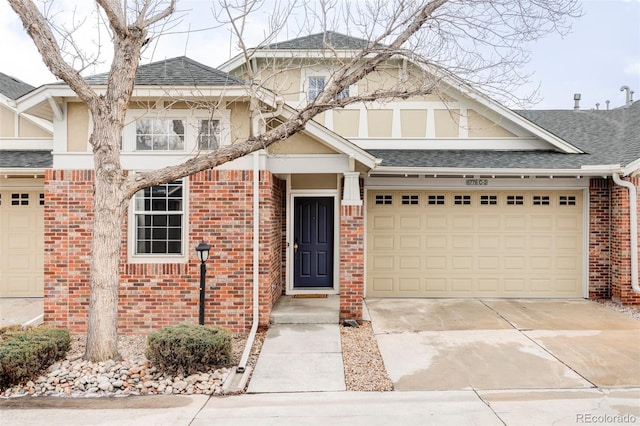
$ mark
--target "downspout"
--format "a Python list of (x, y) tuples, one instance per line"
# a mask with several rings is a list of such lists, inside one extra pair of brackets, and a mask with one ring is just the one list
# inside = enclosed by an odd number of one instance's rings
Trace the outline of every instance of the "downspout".
[(253, 315), (252, 326), (239, 364), (235, 370), (239, 373), (244, 373), (248, 359), (250, 355), (257, 331), (259, 322), (259, 189), (259, 154), (257, 151), (253, 153), (254, 160), (253, 169), (253, 261)]
[(617, 173), (612, 173), (613, 181), (618, 185), (627, 188), (629, 193), (630, 238), (631, 274), (631, 280), (632, 290), (636, 293), (640, 294), (640, 287), (638, 281), (638, 228), (637, 205), (637, 191), (634, 184), (630, 182), (622, 180)]

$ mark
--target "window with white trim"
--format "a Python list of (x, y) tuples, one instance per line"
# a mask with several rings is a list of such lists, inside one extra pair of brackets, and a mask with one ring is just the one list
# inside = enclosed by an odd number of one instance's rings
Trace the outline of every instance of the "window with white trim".
[(307, 95), (308, 100), (311, 101), (315, 100), (320, 94), (323, 90), (325, 86), (325, 77), (321, 76), (309, 76), (307, 82), (308, 82)]
[(121, 149), (124, 154), (136, 152), (141, 153), (157, 153), (163, 155), (178, 153), (193, 152), (201, 150), (210, 150), (230, 144), (230, 110), (222, 108), (213, 111), (194, 109), (183, 109), (151, 110), (134, 109), (127, 111), (127, 117), (128, 123), (124, 126), (121, 138)]
[(220, 120), (212, 119), (201, 119), (199, 122), (198, 141), (198, 145), (199, 149), (204, 150), (211, 150), (215, 149), (219, 147), (220, 136), (221, 132), (221, 127)]
[(184, 180), (177, 180), (172, 182), (143, 189), (134, 196), (133, 207), (133, 254), (145, 256), (167, 256), (184, 255), (184, 244), (186, 237), (185, 225), (186, 221), (185, 214), (185, 199), (186, 193)]
[[(309, 76), (307, 79), (307, 101), (313, 101), (321, 94), (325, 87), (328, 79), (324, 76)], [(348, 98), (350, 95), (350, 86), (346, 86), (336, 97), (338, 99)]]
[(141, 118), (136, 121), (136, 151), (150, 150), (157, 151), (182, 151), (185, 147), (184, 143), (185, 139), (185, 120), (177, 119)]

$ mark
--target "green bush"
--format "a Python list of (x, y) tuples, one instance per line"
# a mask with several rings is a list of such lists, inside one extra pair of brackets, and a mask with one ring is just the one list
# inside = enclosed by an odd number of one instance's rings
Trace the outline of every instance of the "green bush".
[(213, 367), (226, 366), (231, 363), (232, 353), (232, 337), (230, 332), (220, 327), (183, 324), (179, 325), (166, 327), (148, 334), (146, 353), (147, 358), (160, 369), (169, 373), (189, 375), (198, 372), (206, 371)]
[(71, 339), (68, 330), (45, 326), (39, 326), (25, 329), (15, 328), (5, 328), (0, 330), (0, 387), (5, 388), (21, 382), (34, 376), (51, 365), (57, 360), (64, 357), (70, 346)]

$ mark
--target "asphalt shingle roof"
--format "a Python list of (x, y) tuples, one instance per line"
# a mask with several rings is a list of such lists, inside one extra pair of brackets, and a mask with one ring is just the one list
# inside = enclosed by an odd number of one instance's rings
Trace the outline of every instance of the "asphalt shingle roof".
[(51, 168), (53, 163), (52, 151), (21, 151), (3, 150), (0, 154), (0, 168)]
[(367, 47), (371, 43), (367, 40), (349, 36), (330, 31), (310, 35), (285, 41), (271, 44), (264, 48), (269, 49), (296, 50), (320, 50), (325, 49), (328, 45), (337, 50), (361, 50)]
[(463, 150), (367, 150), (373, 155), (382, 160), (381, 167), (408, 167), (503, 168), (575, 169), (585, 165), (599, 165), (620, 164), (624, 166), (640, 158), (640, 101), (628, 107), (609, 110), (588, 110), (583, 111), (563, 110), (537, 110), (515, 111), (520, 115), (566, 141), (580, 148), (585, 154), (568, 154), (552, 151), (497, 151)]
[(29, 92), (36, 88), (16, 78), (10, 76), (0, 72), (0, 93), (13, 100), (17, 99)]
[[(136, 73), (135, 86), (226, 86), (245, 85), (243, 81), (229, 74), (202, 64), (187, 57), (182, 56), (139, 66)], [(102, 73), (84, 78), (90, 84), (107, 84), (109, 73)]]

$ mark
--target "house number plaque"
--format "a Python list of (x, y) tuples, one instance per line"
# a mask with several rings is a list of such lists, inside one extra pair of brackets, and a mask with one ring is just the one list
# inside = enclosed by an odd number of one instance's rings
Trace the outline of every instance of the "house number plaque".
[(487, 179), (466, 179), (465, 183), (467, 187), (468, 186), (487, 186), (489, 182), (489, 180)]

